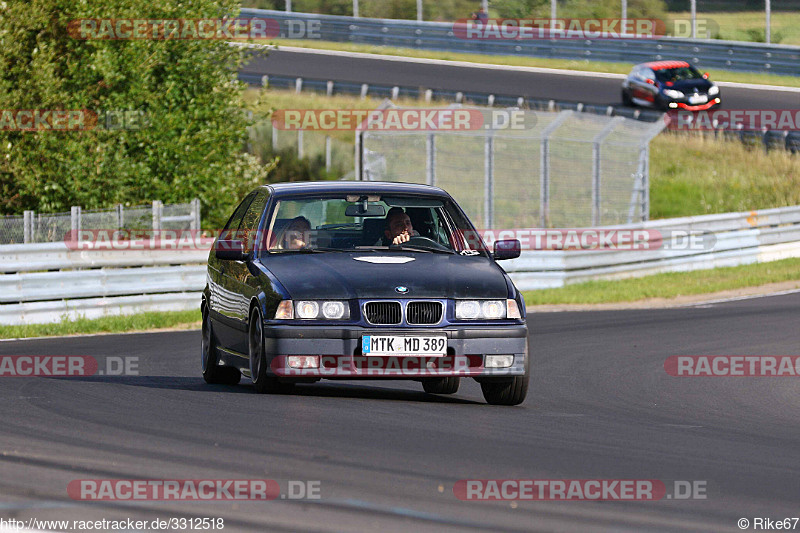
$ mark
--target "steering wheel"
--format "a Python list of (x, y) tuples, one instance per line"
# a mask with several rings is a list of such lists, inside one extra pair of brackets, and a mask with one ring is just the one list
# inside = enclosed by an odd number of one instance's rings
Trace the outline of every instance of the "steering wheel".
[(432, 248), (438, 250), (451, 251), (450, 249), (431, 239), (427, 237), (419, 236), (413, 236), (407, 241), (396, 246), (410, 245), (425, 248)]

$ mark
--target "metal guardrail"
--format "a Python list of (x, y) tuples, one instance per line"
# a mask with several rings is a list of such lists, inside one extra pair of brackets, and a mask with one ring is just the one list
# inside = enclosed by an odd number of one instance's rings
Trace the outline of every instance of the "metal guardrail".
[(289, 21), (304, 20), (319, 21), (319, 31), (315, 33), (321, 40), (456, 52), (502, 55), (532, 56), (549, 58), (637, 63), (665, 59), (686, 59), (699, 68), (716, 68), (745, 72), (765, 72), (795, 76), (800, 75), (800, 47), (795, 46), (716, 40), (694, 40), (679, 38), (639, 39), (599, 39), (472, 40), (459, 38), (455, 33), (453, 23), (361, 18), (268, 10), (242, 9), (242, 18), (256, 17), (271, 18), (278, 21), (283, 34), (292, 35), (288, 27)]
[[(88, 318), (148, 311), (170, 311), (199, 308), (200, 295), (205, 283), (205, 264), (211, 239), (195, 249), (186, 251), (170, 250), (70, 250), (65, 243), (23, 245), (0, 245), (0, 263), (7, 274), (0, 276), (0, 324), (46, 323), (81, 316)], [(520, 258), (505, 262), (503, 266), (521, 290), (561, 287), (566, 284), (598, 279), (614, 279), (674, 271), (684, 271), (771, 261), (791, 257), (800, 257), (800, 206), (775, 209), (650, 221), (645, 223), (614, 226), (615, 229), (643, 229), (660, 231), (663, 235), (672, 230), (678, 230), (685, 234), (695, 232), (714, 235), (714, 245), (700, 251), (668, 247), (652, 250), (629, 250), (524, 251)]]
[[(613, 226), (617, 229), (633, 229), (656, 230), (667, 236), (674, 230), (681, 234), (657, 249), (647, 250), (567, 250), (523, 251), (520, 258), (506, 262), (503, 266), (521, 290), (531, 290), (561, 287), (568, 284), (601, 279), (618, 279), (666, 272), (683, 271), (749, 264), (800, 256), (800, 206), (746, 212), (655, 220), (640, 224)], [(675, 245), (674, 241), (690, 233), (713, 234), (713, 245), (699, 250)]]

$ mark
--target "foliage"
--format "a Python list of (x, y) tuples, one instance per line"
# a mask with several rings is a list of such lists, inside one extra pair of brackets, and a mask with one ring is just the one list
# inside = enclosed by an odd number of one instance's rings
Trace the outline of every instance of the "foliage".
[(134, 110), (142, 112), (149, 124), (139, 129), (109, 129), (101, 127), (84, 131), (0, 131), (0, 213), (18, 213), (27, 208), (47, 212), (68, 210), (72, 204), (94, 209), (118, 203), (129, 205), (159, 200), (169, 203), (201, 198), (205, 220), (217, 224), (243, 192), (266, 179), (266, 171), (255, 158), (243, 153), (249, 121), (242, 111), (241, 90), (235, 74), (244, 60), (242, 49), (229, 46), (222, 40), (79, 40), (67, 33), (70, 21), (88, 18), (145, 19), (190, 19), (235, 16), (239, 9), (237, 0), (195, 0), (179, 3), (163, 0), (0, 0), (0, 109), (88, 110), (103, 111)]

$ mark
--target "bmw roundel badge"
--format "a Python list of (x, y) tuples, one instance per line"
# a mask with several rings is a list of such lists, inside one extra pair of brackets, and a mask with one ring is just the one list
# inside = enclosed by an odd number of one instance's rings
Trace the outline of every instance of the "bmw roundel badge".
[(395, 286), (395, 291), (401, 294), (404, 294), (408, 292), (409, 291), (408, 287), (404, 286), (397, 286), (396, 288)]

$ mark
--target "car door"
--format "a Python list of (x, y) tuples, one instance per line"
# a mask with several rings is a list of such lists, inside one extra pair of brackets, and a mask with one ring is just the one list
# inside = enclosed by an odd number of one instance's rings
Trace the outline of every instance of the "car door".
[[(210, 306), (212, 318), (215, 322), (215, 331), (218, 341), (222, 347), (229, 348), (238, 341), (236, 322), (238, 299), (229, 272), (234, 261), (218, 259), (211, 254), (208, 267), (210, 290)], [(236, 209), (228, 221), (219, 238), (227, 240), (237, 238), (239, 227), (250, 204), (256, 196), (255, 191), (246, 196)]]
[[(244, 354), (248, 352), (247, 335), (249, 323), (249, 309), (252, 298), (257, 295), (259, 285), (253, 272), (258, 272), (250, 266), (247, 261), (228, 261), (225, 270), (224, 275), (233, 299), (229, 316), (231, 328), (235, 330), (230, 346), (231, 350)], [(263, 188), (258, 190), (256, 195), (248, 207), (238, 227), (237, 235), (244, 245), (244, 252), (253, 254), (255, 242), (259, 238), (258, 228), (270, 195), (267, 189)]]
[(654, 71), (644, 66), (637, 74), (633, 83), (634, 89), (632, 92), (632, 97), (651, 103), (655, 101), (658, 90), (655, 84), (656, 77)]

